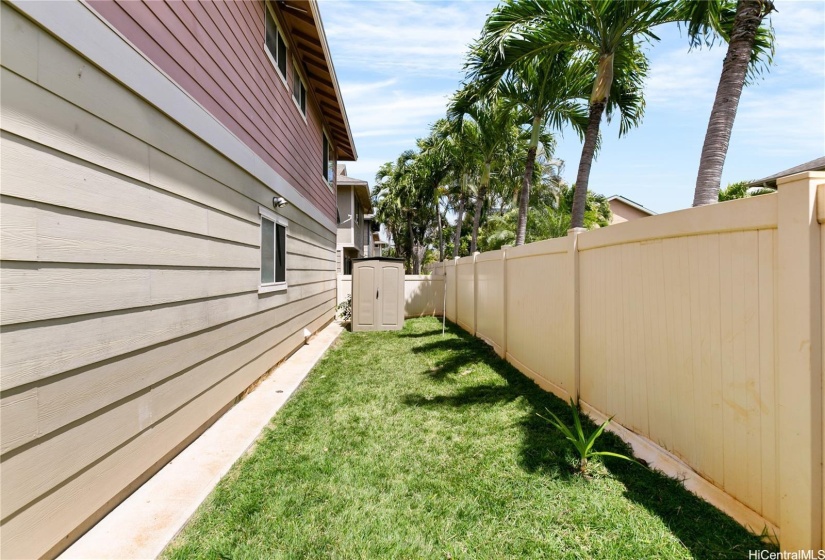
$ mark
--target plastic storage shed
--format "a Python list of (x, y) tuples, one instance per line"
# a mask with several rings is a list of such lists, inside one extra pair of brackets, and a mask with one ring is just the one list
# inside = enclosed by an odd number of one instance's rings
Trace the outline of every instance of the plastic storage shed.
[(352, 259), (352, 331), (361, 331), (399, 330), (403, 328), (405, 299), (404, 284), (405, 278), (403, 261), (400, 259), (378, 257), (374, 258)]

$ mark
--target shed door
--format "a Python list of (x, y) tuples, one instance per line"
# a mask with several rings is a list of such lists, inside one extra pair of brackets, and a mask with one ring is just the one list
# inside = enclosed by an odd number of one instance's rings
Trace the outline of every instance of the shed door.
[(376, 319), (380, 306), (377, 297), (380, 290), (378, 284), (380, 279), (377, 268), (372, 263), (359, 265), (354, 272), (358, 275), (357, 281), (353, 282), (354, 287), (357, 286), (357, 291), (353, 299), (353, 331), (366, 331), (377, 330)]
[(382, 330), (393, 330), (403, 328), (403, 272), (397, 263), (382, 262), (380, 269), (380, 288), (381, 296), (379, 300), (377, 322)]

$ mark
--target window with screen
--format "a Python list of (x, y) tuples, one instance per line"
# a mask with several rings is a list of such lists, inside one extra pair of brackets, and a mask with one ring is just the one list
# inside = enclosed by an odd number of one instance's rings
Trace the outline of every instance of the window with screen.
[(268, 4), (265, 13), (266, 24), (265, 37), (265, 48), (273, 64), (284, 81), (287, 79), (287, 50), (285, 41), (276, 23), (270, 7), (269, 9)]
[(293, 67), (293, 85), (292, 89), (293, 93), (293, 98), (302, 115), (306, 116), (306, 89), (297, 67)]
[(262, 207), (260, 211), (261, 223), (261, 242), (260, 246), (261, 256), (261, 278), (260, 283), (261, 291), (269, 291), (279, 289), (286, 289), (286, 250), (287, 222), (280, 216)]
[(334, 185), (335, 163), (334, 157), (332, 151), (331, 145), (325, 132), (323, 134), (322, 165), (322, 174), (330, 189), (333, 189)]

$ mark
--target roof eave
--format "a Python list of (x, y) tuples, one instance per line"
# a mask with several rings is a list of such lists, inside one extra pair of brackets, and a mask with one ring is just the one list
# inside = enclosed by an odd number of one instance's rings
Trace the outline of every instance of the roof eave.
[(339, 159), (343, 159), (349, 161), (356, 161), (358, 156), (347, 113), (340, 91), (340, 87), (335, 70), (324, 29), (320, 11), (317, 4), (317, 0), (309, 0), (310, 8), (317, 28), (322, 49), (329, 66), (329, 71), (334, 89), (343, 118), (350, 147), (351, 147), (351, 152), (343, 154), (338, 152)]

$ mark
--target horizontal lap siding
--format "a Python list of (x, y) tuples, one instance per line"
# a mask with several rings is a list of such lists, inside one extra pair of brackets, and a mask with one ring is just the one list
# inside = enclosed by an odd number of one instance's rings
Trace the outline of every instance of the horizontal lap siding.
[(289, 204), (278, 212), (288, 219), (287, 291), (259, 295), (259, 205), (270, 206), (273, 192), (4, 4), (2, 8), (3, 40), (0, 225), (1, 356), (0, 417), (2, 428), (0, 503), (0, 555), (7, 557), (51, 556), (109, 508), (254, 381), (304, 342), (303, 329), (315, 331), (333, 318), (335, 303), (335, 235)]
[(292, 48), (288, 54), (286, 87), (264, 50), (264, 2), (108, 2), (92, 1), (91, 5), (121, 33), (278, 172), (282, 174), (331, 219), (335, 219), (335, 197), (322, 178), (322, 119), (319, 109), (308, 91), (306, 123), (292, 100)]

